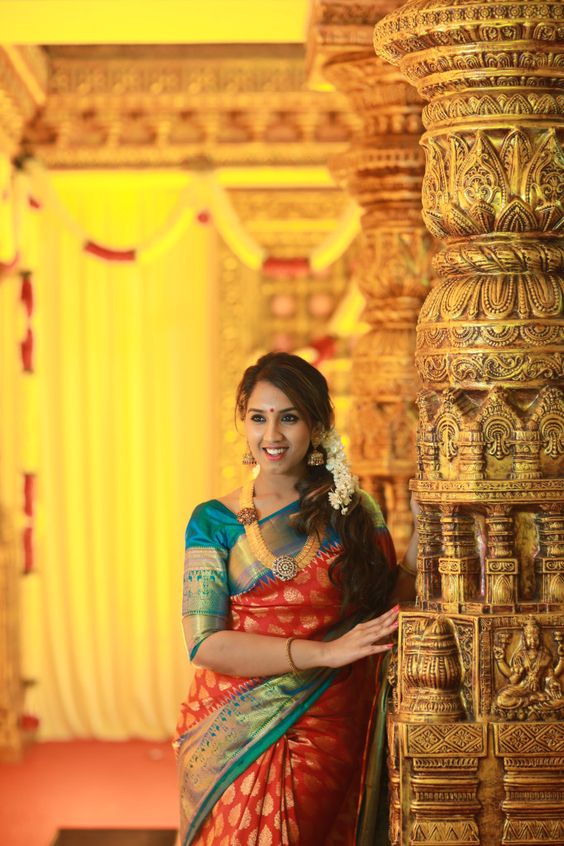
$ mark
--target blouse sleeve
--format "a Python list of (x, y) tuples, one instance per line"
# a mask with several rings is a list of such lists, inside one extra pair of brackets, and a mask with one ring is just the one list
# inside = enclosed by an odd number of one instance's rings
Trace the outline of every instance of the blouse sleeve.
[(366, 491), (361, 491), (362, 502), (364, 507), (372, 517), (375, 531), (375, 539), (386, 559), (389, 568), (394, 571), (397, 566), (397, 559), (394, 544), (386, 524), (379, 505)]
[(193, 659), (202, 643), (210, 634), (225, 629), (229, 607), (229, 594), (227, 576), (227, 563), (229, 550), (221, 544), (214, 529), (213, 522), (206, 513), (205, 504), (197, 507), (192, 515), (187, 527), (184, 571), (182, 617), (188, 620), (188, 627), (185, 626), (189, 658)]

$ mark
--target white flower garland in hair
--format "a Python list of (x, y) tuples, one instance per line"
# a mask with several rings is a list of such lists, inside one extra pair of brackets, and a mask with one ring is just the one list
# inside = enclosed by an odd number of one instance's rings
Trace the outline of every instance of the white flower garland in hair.
[(335, 510), (340, 510), (342, 514), (347, 514), (349, 505), (354, 495), (359, 489), (359, 482), (357, 477), (352, 475), (341, 438), (336, 429), (332, 428), (328, 431), (323, 432), (321, 436), (321, 444), (327, 455), (326, 466), (333, 476), (335, 487), (328, 494), (330, 503)]

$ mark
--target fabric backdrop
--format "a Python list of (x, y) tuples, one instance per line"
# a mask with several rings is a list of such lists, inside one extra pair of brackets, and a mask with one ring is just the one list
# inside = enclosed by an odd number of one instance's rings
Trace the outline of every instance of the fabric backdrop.
[[(114, 740), (132, 736), (154, 739), (169, 736), (190, 675), (180, 625), (183, 531), (193, 505), (213, 495), (214, 466), (214, 332), (216, 235), (213, 226), (194, 221), (164, 255), (150, 263), (110, 263), (84, 253), (77, 238), (48, 207), (40, 212), (38, 267), (34, 275), (39, 454), (36, 529), (36, 573), (23, 580), (23, 655), (25, 675), (37, 679), (27, 705), (40, 716), (42, 738), (96, 737)], [(63, 203), (94, 241), (126, 249), (147, 239), (165, 223), (189, 177), (175, 172), (80, 172), (51, 173), (52, 182)], [(3, 321), (17, 327), (17, 279), (5, 282), (1, 297), (12, 318)], [(17, 441), (17, 402), (2, 425), (2, 452)], [(2, 354), (17, 356), (17, 329), (9, 328), (2, 340)], [(2, 366), (3, 396), (16, 379), (10, 362)], [(3, 488), (14, 488), (12, 465), (4, 469)]]

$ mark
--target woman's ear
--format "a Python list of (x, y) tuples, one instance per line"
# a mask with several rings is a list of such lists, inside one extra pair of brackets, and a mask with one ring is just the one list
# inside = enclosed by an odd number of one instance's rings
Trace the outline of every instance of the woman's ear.
[(323, 430), (320, 424), (314, 424), (311, 430), (311, 436), (310, 434), (312, 444), (316, 449), (320, 444)]

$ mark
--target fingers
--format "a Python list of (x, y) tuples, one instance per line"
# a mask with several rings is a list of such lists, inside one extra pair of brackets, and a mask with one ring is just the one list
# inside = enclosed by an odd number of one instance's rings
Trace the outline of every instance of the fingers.
[(369, 632), (391, 630), (398, 625), (398, 620), (399, 606), (396, 606), (380, 616), (359, 624), (356, 628), (361, 631)]
[(398, 628), (399, 624), (398, 616), (399, 612), (399, 605), (397, 605), (380, 616), (367, 621), (357, 626), (361, 648), (365, 648), (368, 654), (372, 654), (387, 651), (394, 645), (391, 643), (377, 643), (383, 639), (389, 640), (390, 636), (395, 634)]
[(377, 620), (384, 622), (390, 618), (395, 620), (399, 613), (400, 609), (399, 605), (393, 605), (395, 606), (388, 611), (386, 611), (378, 617), (374, 618)]
[(356, 627), (359, 634), (362, 635), (373, 635), (377, 632), (388, 632), (395, 631), (399, 625), (399, 621), (396, 616), (395, 618), (389, 616), (387, 620), (382, 620), (379, 618), (376, 620), (372, 620), (368, 623), (362, 623)]
[(393, 607), (379, 616), (371, 619), (360, 625), (369, 625), (377, 623), (385, 623), (390, 620), (396, 619), (398, 615), (400, 610), (399, 604)]
[(384, 644), (377, 644), (372, 647), (372, 653), (375, 654), (379, 653), (386, 652), (393, 648), (395, 644), (393, 643), (388, 643)]

